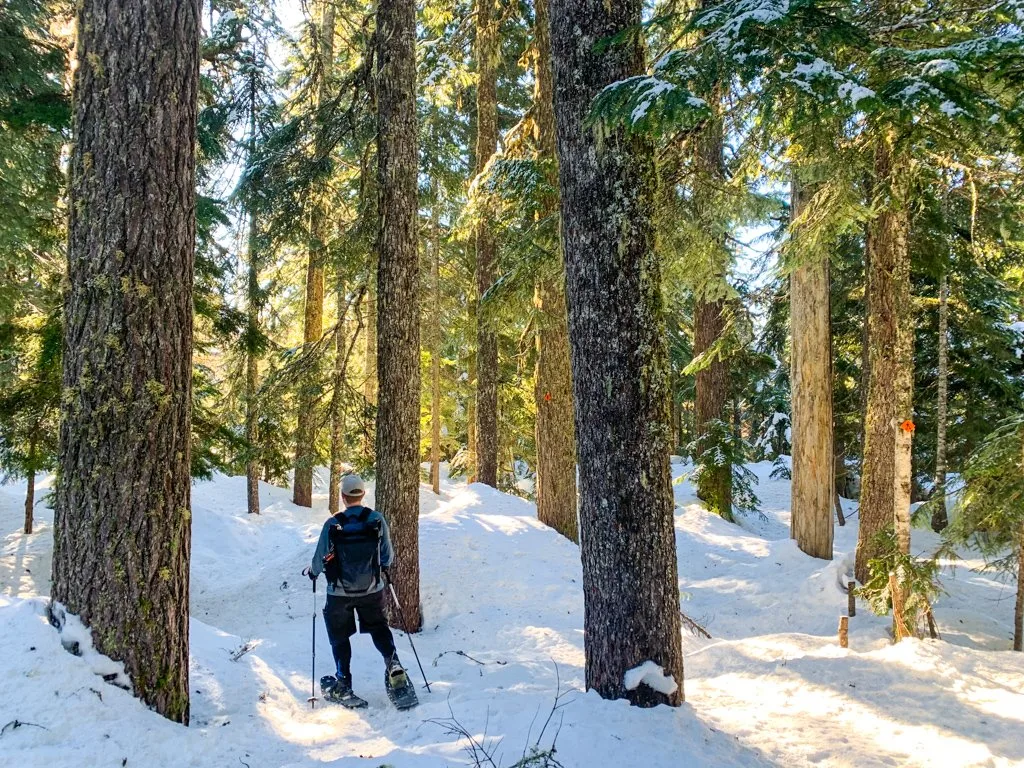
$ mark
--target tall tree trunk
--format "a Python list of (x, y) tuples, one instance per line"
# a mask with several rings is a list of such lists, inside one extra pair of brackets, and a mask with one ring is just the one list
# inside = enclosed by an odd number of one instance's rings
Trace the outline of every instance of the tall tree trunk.
[[(248, 213), (246, 302), (247, 328), (245, 398), (245, 437), (248, 454), (246, 464), (247, 507), (249, 514), (260, 514), (259, 477), (259, 463), (256, 456), (256, 447), (258, 443), (258, 411), (256, 397), (258, 386), (258, 360), (256, 341), (259, 329), (259, 270), (257, 250), (257, 219), (250, 203)], [(249, 81), (250, 114), (249, 119), (249, 140), (247, 164), (251, 166), (256, 146), (256, 78), (254, 68)]]
[(1017, 587), (1015, 608), (1014, 629), (1013, 650), (1019, 652), (1024, 651), (1024, 528), (1022, 528), (1018, 543), (1018, 558)]
[[(641, 0), (552, 0), (551, 29), (569, 326), (580, 475), (580, 517), (585, 609), (584, 630), (587, 686), (606, 698), (623, 698), (642, 706), (682, 703), (683, 663), (680, 632), (679, 593), (668, 448), (667, 365), (659, 264), (651, 219), (656, 183), (652, 144), (644, 137), (603, 129), (600, 136), (587, 123), (594, 97), (607, 85), (644, 72), (644, 50), (637, 36), (624, 34), (641, 24)], [(673, 692), (664, 695), (643, 684), (633, 690), (625, 689), (624, 673), (651, 659), (679, 684)], [(622, 41), (607, 50), (599, 44), (615, 37)]]
[(33, 432), (30, 440), (28, 462), (27, 483), (27, 487), (24, 511), (24, 525), (23, 529), (25, 534), (29, 535), (33, 533), (34, 513), (35, 491), (35, 480), (37, 469), (36, 465), (37, 455), (37, 437), (38, 425)]
[[(357, 311), (366, 289), (365, 282), (355, 297), (349, 298), (345, 281), (339, 277), (336, 291), (338, 323), (335, 338), (335, 359), (333, 377), (332, 396), (330, 404), (331, 428), (331, 448), (329, 478), (329, 511), (332, 516), (341, 509), (341, 496), (340, 491), (342, 471), (345, 429), (344, 394), (347, 384), (348, 363), (362, 328), (362, 319)], [(357, 319), (350, 342), (347, 330), (349, 309), (355, 304)]]
[[(865, 439), (859, 514), (860, 522), (855, 568), (856, 577), (863, 584), (868, 577), (868, 562), (878, 554), (874, 539), (881, 530), (895, 528), (902, 548), (909, 540), (909, 530), (902, 531), (909, 508), (909, 472), (902, 476), (903, 468), (909, 459), (911, 433), (902, 427), (909, 417), (912, 364), (912, 329), (910, 325), (910, 296), (908, 240), (910, 223), (908, 210), (900, 194), (900, 168), (895, 166), (888, 138), (882, 138), (877, 147), (875, 161), (875, 200), (886, 200), (886, 206), (870, 225), (868, 242), (869, 256), (868, 284), (870, 359), (865, 427)], [(905, 500), (907, 505), (906, 511), (900, 510)]]
[[(717, 359), (696, 373), (695, 424), (699, 449), (697, 460), (703, 462), (708, 455), (722, 456), (715, 443), (725, 438), (728, 422), (729, 373), (726, 361)], [(714, 116), (698, 135), (694, 157), (697, 179), (694, 194), (694, 210), (699, 221), (705, 222), (710, 232), (714, 230), (716, 192), (725, 182), (723, 154), (724, 129), (722, 119), (716, 106)], [(702, 289), (695, 298), (694, 321), (694, 357), (703, 354), (718, 340), (725, 328), (726, 299)], [(697, 494), (712, 512), (732, 522), (732, 465), (726, 461), (722, 466), (705, 466), (698, 477)], [(717, 92), (709, 102), (718, 105)], [(724, 284), (726, 274), (716, 275)], [(715, 430), (715, 422), (721, 423)]]
[(942, 272), (939, 287), (938, 325), (938, 358), (937, 433), (933, 509), (931, 524), (934, 531), (941, 532), (948, 526), (946, 502), (946, 469), (948, 385), (948, 281), (947, 272)]
[(199, 0), (165, 3), (152, 0), (123, 0), (113, 15), (107, 3), (83, 0), (77, 4), (77, 69), (75, 73), (67, 291), (66, 295), (60, 463), (55, 510), (52, 596), (90, 627), (97, 651), (123, 663), (138, 696), (170, 720), (188, 723), (191, 381), (193, 254), (195, 235), (195, 162), (200, 16)]
[[(560, 243), (555, 242), (560, 264), (555, 275), (545, 275), (536, 283), (535, 300), (538, 310), (538, 327), (536, 335), (537, 356), (535, 382), (537, 465), (537, 510), (539, 519), (573, 541), (578, 541), (575, 434), (574, 429), (570, 354), (564, 286), (564, 267)], [(535, 4), (535, 33), (537, 56), (534, 101), (537, 129), (537, 144), (544, 158), (552, 162), (549, 184), (556, 189), (558, 185), (549, 10), (548, 0), (538, 0)], [(553, 195), (544, 205), (540, 217), (558, 216), (558, 199)]]
[(377, 320), (378, 312), (376, 287), (372, 285), (367, 290), (365, 301), (366, 332), (365, 361), (364, 397), (369, 405), (377, 406), (378, 378), (378, 370), (377, 353), (378, 343)]
[[(827, 255), (816, 254), (803, 260), (790, 274), (791, 323), (792, 455), (791, 536), (802, 551), (814, 557), (830, 560), (833, 554), (833, 520), (832, 511), (835, 476), (833, 442), (829, 269)], [(801, 185), (795, 171), (791, 183), (791, 210), (794, 221), (802, 215), (811, 196), (810, 190)]]
[[(478, 301), (477, 318), (477, 366), (476, 439), (477, 480), (493, 487), (497, 486), (498, 422), (498, 359), (497, 336), (493, 323), (484, 308), (483, 298), (494, 282), (496, 245), (490, 222), (485, 218), (476, 225), (476, 281)], [(478, 72), (477, 113), (476, 174), (481, 174), (497, 149), (497, 67), (499, 51), (498, 34), (498, 10), (495, 0), (476, 0), (476, 55)]]
[(416, 10), (415, 0), (379, 0), (377, 11), (377, 84), (378, 177), (380, 224), (378, 240), (378, 412), (376, 446), (377, 472), (376, 503), (390, 524), (396, 559), (392, 575), (410, 629), (417, 632), (422, 626), (419, 589), (419, 468), (420, 350), (419, 271), (416, 228), (417, 209), (416, 58), (415, 52)]
[[(306, 346), (320, 341), (323, 332), (323, 312), (325, 285), (324, 262), (330, 222), (326, 199), (326, 184), (320, 184), (316, 190), (310, 224), (309, 253), (305, 289), (303, 340)], [(314, 363), (314, 370), (307, 373), (300, 386), (297, 422), (293, 501), (297, 505), (310, 507), (312, 502), (314, 466), (316, 462), (316, 403), (318, 396), (319, 366)], [(327, 95), (328, 81), (331, 75), (334, 57), (333, 50), (335, 19), (334, 0), (322, 0), (321, 20), (319, 32), (320, 52), (320, 78), (317, 84), (316, 105), (320, 105)], [(318, 135), (316, 143), (317, 156), (324, 152), (322, 140)]]
[(439, 202), (437, 198), (435, 185), (435, 200), (432, 210), (431, 232), (432, 240), (431, 286), (432, 290), (431, 351), (431, 466), (430, 472), (432, 489), (435, 494), (440, 494), (440, 452), (441, 430), (441, 398), (440, 365), (442, 338), (439, 273), (440, 269), (440, 245)]

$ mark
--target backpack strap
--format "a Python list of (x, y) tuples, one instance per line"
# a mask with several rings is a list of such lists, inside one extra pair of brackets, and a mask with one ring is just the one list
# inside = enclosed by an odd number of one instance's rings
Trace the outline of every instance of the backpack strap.
[(374, 510), (367, 507), (363, 507), (362, 510), (363, 510), (358, 517), (358, 522), (365, 524), (370, 516)]

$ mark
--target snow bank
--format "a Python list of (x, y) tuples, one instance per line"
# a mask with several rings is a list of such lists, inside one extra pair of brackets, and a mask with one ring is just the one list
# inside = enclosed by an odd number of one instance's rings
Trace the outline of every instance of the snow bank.
[[(308, 581), (300, 576), (326, 514), (324, 497), (310, 510), (291, 505), (288, 490), (261, 485), (263, 515), (246, 515), (244, 478), (217, 477), (194, 487), (191, 613), (191, 728), (176, 726), (155, 715), (126, 691), (103, 680), (121, 666), (95, 653), (84, 628), (68, 615), (60, 632), (47, 619), (52, 514), (40, 504), (38, 534), (20, 535), (24, 485), (0, 486), (0, 678), (0, 726), (18, 720), (0, 736), (0, 764), (31, 768), (56, 765), (239, 766), (452, 766), (469, 764), (460, 741), (430, 721), (454, 717), (477, 738), (501, 739), (499, 766), (516, 762), (532, 744), (547, 750), (555, 740), (558, 760), (567, 768), (798, 765), (1015, 765), (1024, 763), (1024, 655), (1008, 652), (1015, 584), (980, 570), (980, 558), (948, 573), (935, 612), (944, 641), (888, 643), (888, 619), (871, 616), (863, 604), (850, 623), (850, 649), (840, 649), (834, 639), (857, 536), (855, 503), (845, 502), (851, 524), (836, 530), (836, 558), (828, 563), (804, 556), (789, 538), (789, 482), (770, 479), (771, 463), (752, 465), (765, 515), (746, 515), (734, 526), (706, 513), (686, 481), (675, 484), (677, 553), (684, 612), (712, 632), (711, 641), (684, 634), (687, 705), (640, 710), (584, 691), (582, 575), (578, 547), (537, 521), (534, 505), (483, 486), (444, 481), (439, 497), (421, 487), (421, 560), (424, 630), (415, 641), (434, 692), (419, 691), (422, 706), (406, 714), (393, 711), (382, 688), (382, 664), (365, 635), (354, 638), (354, 684), (371, 706), (357, 713), (322, 704), (312, 711), (306, 702), (313, 680), (333, 669), (324, 627)], [(628, 683), (669, 686), (677, 683), (650, 662), (630, 671)], [(929, 531), (914, 531), (914, 551), (932, 552), (939, 540)], [(399, 652), (418, 678), (407, 639), (397, 632)], [(317, 663), (311, 671), (311, 632), (315, 617)], [(673, 460), (672, 473), (679, 478), (689, 467)], [(542, 737), (539, 733), (560, 694), (557, 709)], [(77, 640), (80, 657), (64, 650)]]

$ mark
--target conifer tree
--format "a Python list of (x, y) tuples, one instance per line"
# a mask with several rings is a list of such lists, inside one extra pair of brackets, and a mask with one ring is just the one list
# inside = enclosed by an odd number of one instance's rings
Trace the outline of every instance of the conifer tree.
[[(606, 698), (626, 698), (639, 705), (681, 704), (683, 669), (672, 493), (669, 470), (667, 375), (659, 264), (654, 249), (651, 215), (656, 183), (651, 142), (619, 129), (592, 126), (589, 122), (594, 98), (604, 87), (644, 71), (644, 51), (640, 40), (627, 33), (642, 21), (639, 1), (608, 4), (600, 0), (555, 0), (551, 5), (551, 30), (555, 88), (554, 92), (576, 425), (580, 472), (580, 535), (584, 577), (586, 685)], [(633, 691), (625, 689), (624, 672), (650, 659), (677, 683), (670, 693), (661, 693), (643, 685)]]

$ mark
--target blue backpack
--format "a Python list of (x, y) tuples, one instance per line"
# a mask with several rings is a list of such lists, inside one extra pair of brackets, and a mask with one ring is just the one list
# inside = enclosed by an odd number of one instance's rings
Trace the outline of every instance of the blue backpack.
[(335, 521), (329, 531), (330, 550), (323, 560), (325, 574), (329, 583), (350, 595), (367, 594), (381, 583), (380, 542), (382, 535), (381, 521), (379, 517), (372, 521), (368, 520), (374, 511), (364, 506), (360, 513), (353, 517), (346, 514), (348, 509), (335, 514)]

